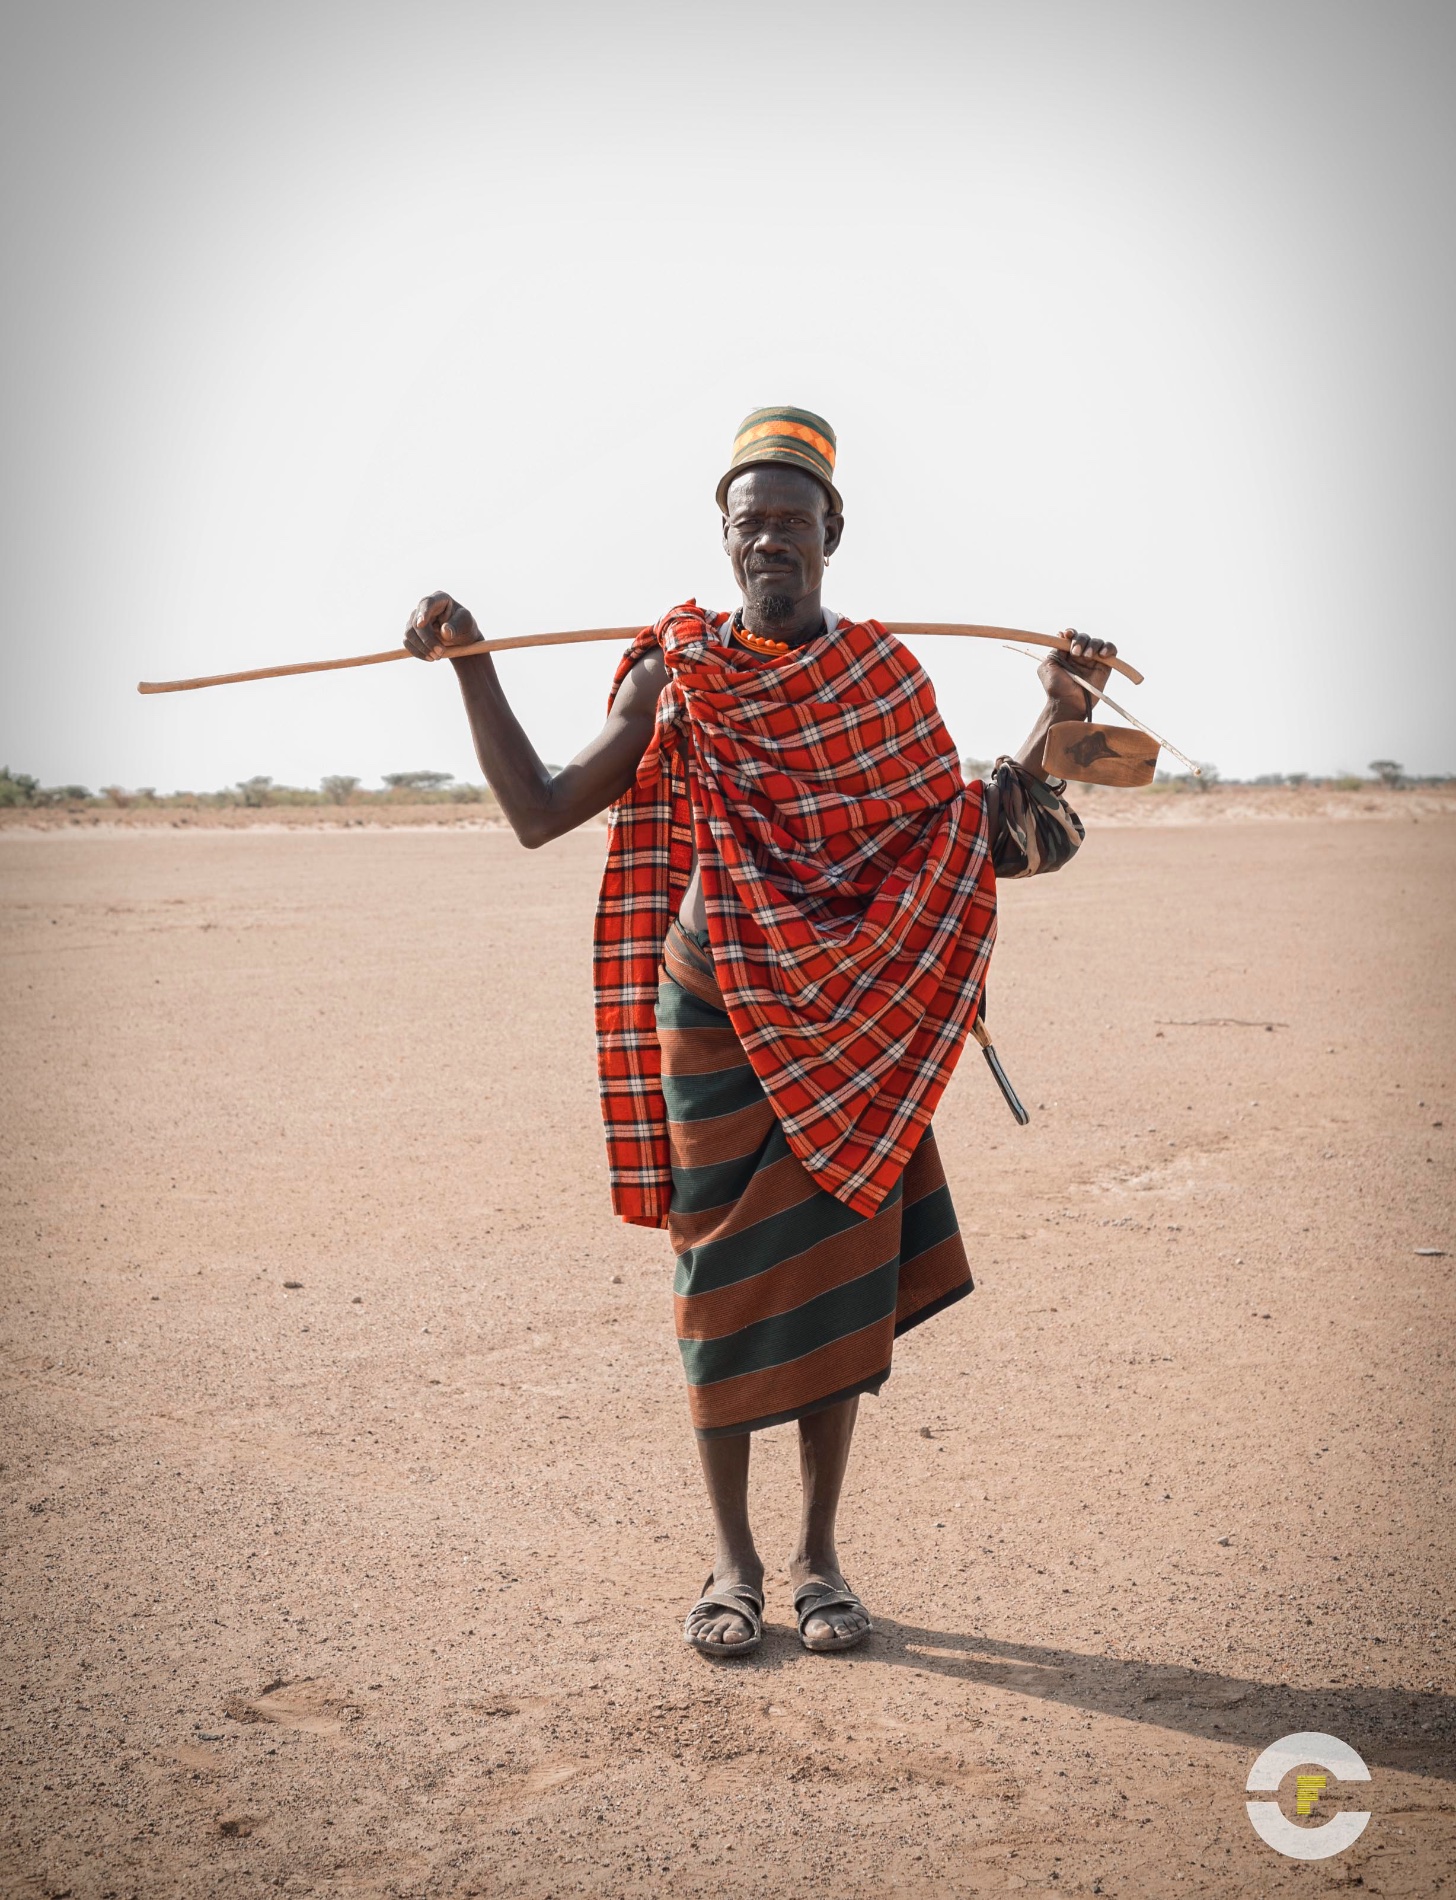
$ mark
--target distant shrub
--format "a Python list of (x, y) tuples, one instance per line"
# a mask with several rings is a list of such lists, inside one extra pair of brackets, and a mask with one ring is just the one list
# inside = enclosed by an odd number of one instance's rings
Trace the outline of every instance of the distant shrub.
[(482, 803), (486, 796), (486, 790), (484, 786), (468, 783), (460, 783), (450, 787), (449, 796), (452, 801), (458, 803)]
[(1209, 761), (1200, 762), (1200, 774), (1187, 773), (1175, 776), (1172, 780), (1173, 789), (1180, 791), (1194, 791), (1205, 794), (1221, 782), (1218, 767)]
[(270, 776), (256, 775), (238, 783), (237, 792), (244, 806), (254, 808), (266, 806), (272, 801), (273, 782)]
[(348, 775), (333, 775), (322, 778), (320, 789), (325, 798), (334, 804), (341, 805), (348, 803), (360, 785), (359, 777)]
[(392, 791), (436, 791), (452, 782), (453, 773), (425, 770), (416, 770), (383, 775), (383, 784)]
[(22, 773), (13, 773), (8, 765), (0, 769), (0, 806), (10, 807), (31, 805), (37, 802), (40, 791), (39, 781), (30, 775)]
[(1369, 769), (1383, 785), (1393, 788), (1401, 786), (1404, 782), (1404, 766), (1398, 762), (1386, 759), (1371, 761)]

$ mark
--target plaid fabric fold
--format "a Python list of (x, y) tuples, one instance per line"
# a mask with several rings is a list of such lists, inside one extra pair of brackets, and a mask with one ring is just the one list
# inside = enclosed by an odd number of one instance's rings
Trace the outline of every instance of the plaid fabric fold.
[(611, 696), (645, 652), (659, 645), (671, 678), (659, 698), (654, 735), (630, 790), (610, 811), (607, 862), (596, 916), (594, 970), (599, 1073), (615, 1211), (635, 1225), (666, 1225), (672, 1179), (654, 1017), (662, 945), (690, 878), (695, 848), (701, 866), (714, 969), (728, 1015), (794, 1152), (817, 1183), (858, 1214), (873, 1215), (899, 1179), (955, 1067), (981, 992), (995, 934), (995, 881), (981, 785), (966, 786), (927, 677), (911, 654), (876, 622), (845, 623), (785, 657), (760, 661), (718, 638), (725, 619), (685, 602), (639, 636), (618, 667)]

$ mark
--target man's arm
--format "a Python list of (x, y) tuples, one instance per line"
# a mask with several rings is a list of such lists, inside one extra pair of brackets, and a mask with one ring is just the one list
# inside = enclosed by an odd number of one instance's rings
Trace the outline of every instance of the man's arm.
[[(1068, 628), (1071, 641), (1070, 651), (1052, 653), (1039, 667), (1038, 674), (1047, 695), (1035, 725), (1013, 758), (1025, 773), (1045, 784), (1051, 778), (1040, 763), (1046, 736), (1054, 724), (1070, 720), (1084, 721), (1090, 718), (1096, 703), (1083, 691), (1082, 680), (1099, 689), (1104, 686), (1112, 670), (1105, 662), (1116, 655), (1116, 644), (1090, 638)], [(996, 839), (1001, 818), (999, 790), (993, 777), (989, 777), (984, 788), (988, 823), (992, 840)]]
[(1050, 776), (1041, 765), (1042, 748), (1052, 725), (1070, 720), (1083, 721), (1090, 719), (1097, 703), (1084, 691), (1082, 681), (1099, 690), (1106, 684), (1111, 668), (1105, 663), (1116, 655), (1116, 644), (1079, 635), (1074, 628), (1066, 630), (1071, 640), (1070, 652), (1055, 652), (1039, 665), (1038, 674), (1047, 696), (1038, 719), (1015, 757), (1017, 763), (1033, 777), (1045, 783)]
[[(506, 700), (491, 654), (455, 662), (478, 759), (490, 787), (520, 842), (533, 850), (598, 815), (628, 790), (653, 734), (657, 700), (668, 676), (660, 653), (654, 649), (634, 665), (617, 694), (602, 731), (561, 771), (554, 775), (545, 767)], [(428, 596), (411, 615), (404, 644), (417, 657), (428, 661), (449, 656), (450, 648), (470, 644), (482, 638), (470, 613), (446, 594)]]

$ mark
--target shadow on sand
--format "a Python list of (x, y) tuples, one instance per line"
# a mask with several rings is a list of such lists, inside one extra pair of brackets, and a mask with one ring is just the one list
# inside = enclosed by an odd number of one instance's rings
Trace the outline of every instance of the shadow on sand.
[(846, 1656), (863, 1664), (911, 1668), (1215, 1741), (1245, 1746), (1254, 1754), (1284, 1735), (1305, 1731), (1331, 1733), (1348, 1742), (1369, 1764), (1456, 1782), (1456, 1697), (1442, 1693), (1358, 1686), (1303, 1687), (1263, 1682), (1200, 1669), (1113, 1658), (1035, 1644), (1015, 1643), (905, 1623), (880, 1615), (869, 1643)]

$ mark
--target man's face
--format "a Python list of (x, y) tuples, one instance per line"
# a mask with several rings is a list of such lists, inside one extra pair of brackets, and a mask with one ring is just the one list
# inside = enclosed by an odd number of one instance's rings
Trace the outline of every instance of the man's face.
[(779, 465), (752, 468), (734, 480), (727, 491), (724, 542), (735, 578), (742, 593), (748, 622), (757, 630), (792, 622), (802, 602), (820, 590), (826, 559), (838, 545), (843, 525), (843, 517), (833, 511), (827, 491), (808, 473)]

